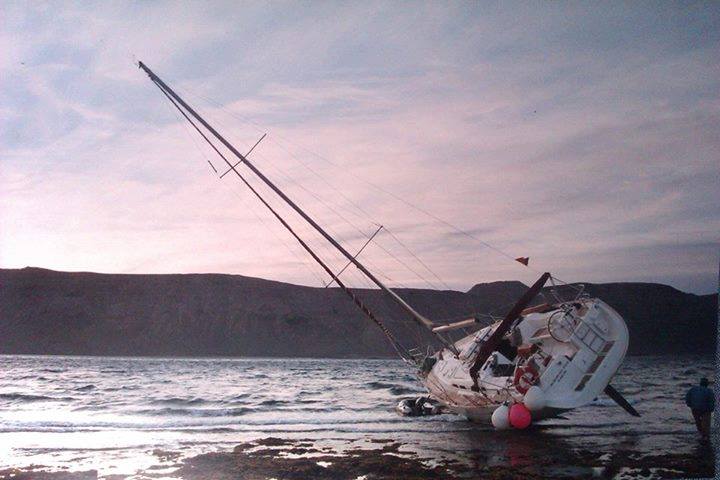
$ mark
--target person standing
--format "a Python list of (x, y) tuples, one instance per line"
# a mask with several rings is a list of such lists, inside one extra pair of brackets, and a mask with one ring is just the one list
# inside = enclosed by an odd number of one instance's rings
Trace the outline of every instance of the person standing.
[(708, 387), (709, 383), (708, 378), (701, 378), (699, 385), (694, 386), (689, 389), (685, 397), (686, 405), (690, 407), (693, 415), (698, 432), (706, 439), (709, 438), (710, 433), (711, 415), (715, 407), (715, 399), (714, 392)]

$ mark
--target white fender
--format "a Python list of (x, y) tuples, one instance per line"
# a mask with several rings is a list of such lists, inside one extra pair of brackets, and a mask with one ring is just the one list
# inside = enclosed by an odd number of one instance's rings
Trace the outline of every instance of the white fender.
[(494, 428), (498, 430), (504, 430), (510, 428), (509, 409), (507, 405), (502, 405), (496, 408), (491, 417), (491, 422)]
[(547, 403), (545, 393), (537, 386), (533, 386), (529, 388), (524, 397), (523, 402), (527, 409), (533, 412), (541, 410), (545, 407)]

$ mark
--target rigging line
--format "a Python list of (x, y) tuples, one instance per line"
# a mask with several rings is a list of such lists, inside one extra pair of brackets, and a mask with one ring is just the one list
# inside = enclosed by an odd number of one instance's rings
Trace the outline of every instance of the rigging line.
[(313, 276), (317, 279), (320, 285), (325, 283), (324, 279), (311, 266), (316, 264), (308, 262), (305, 256), (301, 256), (298, 252), (294, 251), (290, 246), (274, 229), (270, 227), (266, 220), (256, 211), (255, 207), (247, 202), (243, 195), (232, 189), (227, 184), (222, 186), (226, 188), (240, 199), (245, 207), (253, 213), (253, 214), (263, 225), (285, 248), (296, 260), (300, 264), (304, 266), (310, 273)]
[[(346, 173), (381, 192), (392, 197), (410, 207), (420, 212), (459, 233), (480, 243), (486, 247), (505, 257), (514, 263), (518, 263), (513, 256), (474, 235), (418, 206), (379, 186), (362, 178), (345, 169)], [(214, 105), (224, 111), (229, 115), (239, 120), (244, 123), (251, 125), (259, 131), (262, 131), (261, 126), (248, 118), (235, 113), (222, 106), (220, 103), (202, 95), (197, 94), (195, 95)], [(342, 170), (341, 166), (303, 145), (298, 142), (286, 138), (279, 134), (273, 135), (278, 139), (282, 139), (288, 143), (293, 144), (314, 156), (337, 168)], [(541, 272), (528, 265), (520, 264), (537, 273)], [(185, 87), (184, 91), (188, 91)]]
[[(283, 178), (289, 183), (306, 192), (317, 200), (319, 203), (332, 212), (342, 221), (354, 228), (360, 234), (364, 237), (369, 236), (362, 229), (338, 212), (321, 197), (316, 194), (291, 177), (273, 162), (263, 155), (259, 155), (268, 166), (272, 168)], [(434, 284), (418, 272), (385, 248), (381, 243), (375, 241), (374, 245), (383, 250), (386, 254), (434, 289), (439, 289)], [(379, 272), (379, 275), (386, 279), (391, 280), (371, 263), (367, 259), (364, 261), (372, 266), (374, 271)], [(340, 237), (335, 229), (330, 226), (325, 227), (336, 237)], [(405, 288), (411, 288), (399, 282), (392, 281)]]
[(432, 269), (415, 254), (413, 252), (409, 247), (399, 240), (399, 238), (395, 235), (387, 228), (385, 229), (392, 238), (399, 244), (429, 272), (448, 290), (452, 290)]
[(179, 123), (183, 125), (183, 129), (185, 130), (186, 134), (186, 138), (189, 138), (191, 142), (201, 155), (211, 167), (216, 174), (217, 170), (212, 163), (209, 158), (201, 147), (197, 140), (193, 135), (189, 127), (182, 121), (182, 117), (174, 110), (168, 105), (166, 105), (169, 111), (178, 119)]
[[(170, 97), (171, 101), (180, 112), (213, 149), (218, 155), (223, 156), (211, 140), (196, 126), (192, 120), (188, 118), (185, 114)], [(294, 252), (285, 241), (280, 238), (275, 231), (271, 229), (264, 219), (253, 209), (253, 214), (260, 219), (263, 224), (275, 237), (279, 239), (296, 259), (299, 259), (297, 252)], [(300, 261), (300, 263), (304, 265), (312, 275), (318, 279), (320, 285), (326, 284), (322, 277), (318, 275), (316, 271), (310, 267), (307, 261)], [(244, 198), (236, 191), (231, 189), (232, 192), (244, 201)], [(184, 122), (183, 124), (189, 135), (190, 133), (189, 127)], [(197, 142), (195, 140), (194, 136), (190, 135), (190, 137), (198, 148)], [(207, 159), (205, 153), (201, 150), (202, 155)], [(177, 112), (174, 112), (177, 118), (182, 119), (177, 114)], [(223, 186), (230, 188), (227, 184)]]
[[(260, 216), (254, 208), (249, 206), (243, 196), (238, 192), (230, 188), (229, 185), (222, 185), (226, 188), (240, 199), (244, 205), (250, 209), (255, 217), (260, 220), (264, 227), (269, 230), (274, 237), (281, 242), (293, 257), (310, 272), (311, 275), (318, 279), (320, 285), (325, 283), (323, 279), (311, 266), (315, 265), (307, 261), (304, 256), (300, 256), (297, 252), (293, 251), (285, 241), (268, 225), (267, 221)], [(187, 124), (182, 122), (182, 118), (175, 109), (167, 105), (168, 110), (180, 121), (186, 133), (186, 137), (190, 139), (195, 148), (211, 167), (216, 174), (217, 170), (198, 142)]]
[[(274, 134), (273, 142), (282, 150), (286, 152), (294, 161), (310, 171), (333, 190), (334, 190), (348, 202), (360, 211), (362, 215), (352, 212), (362, 220), (369, 220), (373, 223), (376, 223), (368, 212), (355, 202), (348, 197), (323, 176), (297, 157), (293, 152), (284, 146), (282, 140), (291, 145), (293, 142), (279, 134)], [(232, 117), (244, 123), (253, 126), (257, 131), (262, 131), (262, 126), (247, 117), (234, 113), (217, 101), (197, 93), (193, 93), (184, 87), (180, 87), (184, 92), (194, 97), (203, 99), (207, 102), (212, 104)], [(315, 153), (305, 148), (305, 150), (314, 155)]]
[[(420, 347), (425, 343), (432, 343), (432, 339), (427, 342), (423, 342), (422, 334), (423, 330), (412, 328), (412, 325), (402, 324), (397, 327), (402, 337), (416, 346)], [(393, 304), (387, 296), (381, 295), (380, 297), (388, 313), (389, 318), (393, 318), (391, 313), (398, 307)], [(410, 341), (410, 337), (414, 337), (414, 339)]]
[[(333, 263), (337, 262), (339, 264), (345, 259), (335, 250), (331, 249), (329, 245), (320, 238), (315, 231), (308, 227), (305, 231), (305, 236), (308, 238), (307, 243), (313, 245), (314, 249), (319, 249), (323, 254), (329, 263)], [(296, 230), (303, 229), (303, 224), (297, 225), (295, 225)], [(327, 280), (321, 280), (320, 285), (323, 286), (328, 283)], [(291, 210), (285, 214), (292, 216), (296, 213)], [(285, 205), (281, 205), (276, 208), (282, 209)], [(263, 185), (261, 183), (258, 188), (262, 189)], [(331, 228), (330, 231), (336, 234)]]
[[(388, 229), (384, 228), (396, 242), (401, 246), (430, 273), (435, 276), (448, 291), (453, 289), (445, 282), (406, 245)], [(441, 302), (443, 313), (447, 317), (451, 316), (451, 312), (456, 311), (450, 305), (447, 299), (446, 299)], [(416, 272), (407, 265), (404, 266), (410, 270), (418, 276), (435, 290), (440, 290), (440, 289), (418, 272)], [(463, 295), (462, 303), (464, 303), (464, 307), (469, 309), (472, 313), (473, 308), (469, 303), (467, 298)], [(374, 243), (387, 253), (389, 253), (377, 242)], [(401, 260), (396, 258), (397, 262)]]
[(367, 256), (364, 261), (373, 268), (373, 270), (378, 272), (378, 274), (388, 281), (397, 286), (408, 289), (409, 287), (403, 283), (398, 280), (392, 278), (385, 273)]
[[(356, 291), (361, 298), (367, 298), (367, 292), (378, 292), (378, 288), (373, 288), (373, 286), (368, 279), (363, 276), (362, 273), (355, 269), (350, 272), (349, 271), (350, 277), (357, 287)], [(386, 299), (388, 297), (380, 291), (381, 295), (380, 296)], [(392, 318), (388, 316), (388, 320), (392, 320)], [(405, 341), (405, 339), (402, 335), (403, 340)]]
[[(408, 290), (416, 289), (419, 287), (414, 287), (406, 283), (407, 279), (401, 281), (396, 279), (392, 279), (385, 274), (381, 273), (382, 277), (394, 283), (394, 288), (398, 288)], [(377, 264), (375, 264), (366, 257), (365, 259), (366, 263), (370, 264), (373, 268), (377, 270)], [(393, 275), (398, 274), (401, 276), (395, 278), (402, 278), (403, 271), (399, 270), (395, 270)]]
[[(326, 208), (332, 212), (339, 218), (346, 223), (351, 226), (365, 238), (369, 235), (359, 227), (337, 211), (322, 198), (320, 197), (314, 192), (308, 189), (279, 168), (276, 164), (272, 166), (283, 175), (289, 182), (306, 192), (314, 198)], [(267, 161), (266, 157), (262, 155), (260, 157)]]
[[(359, 299), (341, 280), (334, 276), (333, 272), (297, 234), (292, 228), (252, 186), (237, 170), (217, 148), (211, 142), (211, 146), (241, 180), (296, 239), (303, 247), (323, 268), (335, 281), (338, 285), (352, 300), (383, 332), (389, 340), (401, 358), (405, 358), (406, 354), (410, 359), (409, 354), (393, 335), (385, 326)], [(207, 138), (199, 128), (194, 123), (180, 107), (157, 82), (153, 81), (163, 93), (193, 126), (207, 141)]]
[[(368, 239), (358, 251), (355, 256), (356, 257), (360, 255), (365, 248), (373, 239), (380, 231), (383, 227), (381, 224), (376, 231)], [(339, 277), (353, 262), (348, 262), (336, 275)], [(328, 288), (334, 281), (330, 281), (324, 288)]]
[[(433, 284), (423, 276), (417, 272), (399, 258), (397, 257), (391, 252), (382, 247), (379, 242), (374, 242), (373, 245), (380, 248), (389, 255), (396, 261), (402, 265), (424, 281), (429, 284), (432, 289), (439, 291), (439, 289)], [(440, 301), (442, 308), (444, 316), (449, 316), (450, 312), (453, 311), (447, 298), (442, 297)], [(405, 289), (410, 290), (417, 290), (422, 289), (416, 286), (412, 287), (404, 285), (400, 285)]]
[[(259, 156), (271, 167), (279, 173), (285, 180), (306, 192), (318, 201), (322, 205), (336, 215), (339, 219), (352, 227), (363, 236), (367, 238), (367, 233), (340, 213), (330, 205), (324, 199), (295, 180), (272, 162), (268, 160), (266, 156), (260, 154)], [(376, 241), (374, 244), (392, 258), (434, 289), (439, 290), (436, 285), (396, 256)], [(337, 237), (340, 237), (332, 227), (328, 226), (327, 229)]]
[[(279, 139), (282, 139), (290, 145), (292, 142), (278, 134), (274, 134), (271, 140), (275, 144), (296, 162), (311, 172), (348, 202), (360, 211), (361, 215), (354, 212), (352, 213), (364, 221), (369, 220), (373, 223), (378, 223), (373, 220), (371, 215), (359, 205), (348, 197), (323, 176), (297, 157), (292, 151), (285, 147)], [(184, 87), (177, 87), (181, 90), (193, 97), (202, 99), (214, 105), (227, 114), (245, 124), (250, 125), (261, 133), (262, 127), (248, 118), (235, 113), (224, 107), (221, 103), (210, 98), (197, 93), (192, 92)]]
[[(140, 61), (138, 65), (165, 94), (171, 96), (229, 150), (238, 158), (243, 160), (244, 165), (253, 172), (255, 176), (264, 182), (279, 197), (289, 206), (293, 208), (300, 216), (330, 243), (359, 269), (371, 280), (386, 293), (401, 307), (409, 314), (412, 320), (426, 328), (441, 341), (457, 357), (457, 351), (453, 344), (446, 340), (443, 335), (432, 331), (433, 322), (418, 312), (401, 297), (385, 285), (361, 263), (353, 258), (351, 254), (319, 225), (316, 221), (305, 212), (253, 164), (245, 157), (201, 116), (180, 97), (144, 64)], [(232, 167), (232, 164), (223, 157), (227, 164)], [(236, 175), (240, 174), (235, 169)]]
[[(290, 184), (306, 192), (311, 196), (316, 199), (319, 203), (332, 212), (342, 221), (351, 226), (364, 237), (368, 237), (368, 234), (351, 222), (315, 193), (307, 188), (289, 175), (281, 168), (262, 154), (257, 155), (263, 160), (266, 165), (276, 171), (280, 177)], [(340, 238), (336, 230), (330, 226), (325, 227), (336, 237)]]
[(561, 283), (560, 287), (564, 286), (569, 288), (573, 290), (578, 293), (583, 293), (584, 288), (575, 286), (568, 283), (556, 277), (552, 276), (550, 278), (552, 285), (551, 293), (557, 298), (555, 299), (561, 302), (562, 298), (557, 290), (559, 286), (555, 282), (556, 280)]
[(581, 292), (584, 290), (580, 287), (578, 287), (571, 284), (553, 275), (550, 279), (555, 280), (576, 291), (577, 292)]
[[(270, 161), (266, 156), (259, 154), (258, 156), (270, 167), (274, 169), (282, 178), (290, 184), (304, 191), (314, 198), (323, 206), (336, 215), (339, 219), (352, 227), (365, 238), (367, 238), (368, 234), (356, 225), (351, 222), (338, 212), (324, 200), (315, 193), (300, 183), (285, 172), (273, 162)], [(340, 237), (332, 227), (328, 226), (327, 229), (331, 231), (336, 237)]]
[[(345, 195), (330, 182), (304, 162), (297, 157), (293, 152), (283, 146), (281, 142), (275, 140), (275, 143), (293, 159), (323, 181), (327, 185), (334, 190), (350, 204), (354, 206), (371, 221), (376, 224), (369, 213)], [(381, 244), (377, 242), (375, 244), (388, 255), (394, 259), (433, 289), (440, 290), (435, 284), (390, 252)], [(416, 260), (448, 290), (452, 289), (413, 252), (394, 235), (388, 230), (395, 240), (398, 243)], [(363, 233), (358, 227), (335, 211), (321, 199), (314, 195), (316, 199), (328, 208), (332, 210), (342, 219), (352, 226), (361, 233)], [(350, 211), (363, 220), (367, 220), (351, 209)], [(444, 300), (446, 311), (450, 310), (447, 300)]]
[[(258, 146), (261, 141), (266, 137), (267, 133), (264, 133), (260, 138), (250, 149), (245, 155), (246, 157), (250, 155), (254, 149)], [(222, 174), (220, 176), (221, 179), (228, 173), (232, 170), (228, 169)], [(237, 167), (242, 161), (240, 160), (233, 165), (233, 167)]]
[[(325, 283), (323, 279), (310, 265), (314, 265), (307, 262), (304, 258), (299, 256), (297, 252), (293, 251), (289, 246), (267, 223), (257, 212), (254, 208), (250, 208), (252, 212), (271, 233), (275, 238), (279, 240), (296, 260), (304, 266), (314, 277), (318, 279), (320, 286)], [(212, 168), (215, 173), (218, 172), (204, 151), (200, 146), (195, 137), (192, 133), (188, 125), (182, 122), (182, 117), (173, 109), (168, 104), (168, 108), (181, 123), (186, 132), (187, 136), (198, 150), (201, 155)], [(171, 98), (170, 100), (172, 103), (189, 122), (215, 151), (222, 156), (215, 147), (215, 146), (197, 127), (184, 113), (175, 103)], [(230, 188), (229, 185), (223, 185), (232, 193), (236, 195), (243, 203), (246, 207), (248, 206), (243, 196), (238, 192)]]
[[(515, 258), (479, 238), (474, 236), (447, 222), (425, 210), (416, 206), (392, 193), (349, 172), (351, 175), (369, 185), (393, 197), (411, 207), (463, 234), (502, 254), (515, 262)], [(345, 195), (330, 182), (300, 159), (287, 148), (286, 149), (278, 139), (282, 139), (289, 143), (294, 143), (281, 135), (277, 134), (274, 143), (277, 145), (298, 163), (310, 171), (341, 196), (349, 203), (354, 206), (372, 222), (372, 217), (369, 213)], [(247, 118), (242, 118), (227, 109), (217, 102), (198, 94), (207, 101), (214, 104), (229, 115), (246, 123), (253, 125), (255, 128), (260, 129), (259, 125)], [(330, 160), (312, 151), (300, 144), (295, 143), (313, 156), (316, 156), (339, 169), (341, 167)], [(450, 289), (445, 282), (441, 279), (420, 260), (414, 253), (410, 252), (418, 261), (448, 289)], [(312, 195), (319, 201), (346, 222), (352, 224), (346, 219), (315, 195), (308, 191)], [(405, 264), (403, 265), (433, 288), (438, 288)], [(526, 265), (526, 267), (534, 271), (535, 269)], [(308, 190), (301, 186), (306, 191)]]
[[(279, 167), (273, 162), (269, 160), (266, 156), (260, 154), (258, 155), (269, 168), (276, 172), (281, 181), (285, 181), (290, 185), (303, 189), (312, 195), (312, 192), (309, 191), (297, 181), (288, 175)], [(320, 242), (319, 244), (325, 254), (329, 256), (330, 258), (343, 260), (342, 256), (338, 255), (336, 251), (330, 250), (326, 242)], [(326, 229), (336, 237), (341, 238), (336, 229), (328, 225)], [(360, 231), (363, 237), (368, 237), (365, 232)], [(379, 272), (380, 277), (387, 278), (382, 272)], [(310, 234), (315, 234), (316, 232), (310, 229)], [(357, 281), (357, 277), (353, 277), (354, 281)], [(322, 204), (321, 198), (317, 200)], [(327, 283), (322, 281), (323, 285)], [(378, 271), (374, 266), (374, 270)]]
[[(320, 241), (315, 244), (313, 248), (320, 248), (327, 257), (339, 262), (345, 259), (337, 251), (330, 249), (329, 245), (325, 242)], [(259, 155), (260, 157), (269, 168), (277, 172), (281, 181), (284, 180), (291, 184), (296, 185), (296, 183), (292, 178), (288, 176), (265, 157), (263, 155)], [(320, 240), (321, 239), (316, 237), (317, 232), (309, 228), (307, 234), (311, 238)], [(339, 237), (338, 233), (332, 227), (326, 227), (334, 236)], [(325, 285), (328, 281), (322, 281), (321, 284)], [(297, 213), (291, 210), (289, 213), (293, 214)]]
[[(396, 242), (402, 247), (414, 258), (444, 286), (446, 290), (453, 291), (453, 289), (438, 275), (426, 264), (405, 244), (395, 235), (389, 230), (389, 229), (384, 228)], [(441, 302), (443, 306), (444, 314), (447, 317), (451, 317), (456, 310), (454, 304), (447, 298), (443, 296)], [(464, 293), (459, 292), (462, 296), (462, 308), (469, 312), (463, 316), (474, 315), (475, 310)], [(428, 280), (416, 272), (415, 273), (427, 283), (432, 286), (436, 290), (440, 290)]]
[[(374, 223), (373, 217), (362, 207), (347, 196), (322, 175), (313, 169), (305, 162), (301, 160), (289, 149), (285, 147), (279, 139), (281, 139), (289, 144), (295, 143), (281, 135), (275, 133), (273, 142), (297, 163), (307, 169), (340, 195), (350, 204), (359, 210), (365, 217), (354, 212), (353, 213), (363, 220), (369, 220)], [(185, 88), (181, 88), (186, 92), (198, 97), (202, 98), (208, 102), (213, 104), (229, 115), (239, 120), (244, 123), (249, 124), (261, 131), (261, 126), (255, 122), (246, 117), (241, 116), (231, 111), (218, 102), (210, 98), (190, 92)], [(304, 145), (296, 144), (309, 153), (320, 158), (336, 168), (341, 168), (340, 166), (303, 146)], [(327, 207), (332, 210), (329, 206), (311, 192), (308, 192)], [(348, 223), (352, 225), (358, 230), (358, 228), (346, 219), (333, 210), (334, 214), (335, 213)], [(415, 272), (414, 273), (429, 284), (433, 285)], [(369, 184), (369, 183), (361, 178), (351, 174), (353, 176)], [(442, 279), (437, 278), (443, 283)], [(384, 192), (389, 194), (391, 192)], [(304, 189), (300, 184), (299, 186)]]
[[(306, 256), (300, 254), (291, 248), (289, 244), (281, 237), (255, 209), (247, 203), (243, 195), (225, 183), (223, 187), (228, 189), (231, 193), (238, 197), (246, 208), (250, 209), (253, 214), (263, 225), (285, 248), (295, 259), (301, 265), (314, 277), (318, 280), (318, 285), (324, 285), (327, 283), (315, 269), (317, 265), (309, 261)], [(212, 162), (208, 157), (205, 151), (198, 142), (191, 129), (182, 119), (178, 112), (169, 105), (166, 106), (169, 110), (182, 124), (187, 137), (216, 174), (219, 173)], [(214, 146), (213, 142), (202, 133), (204, 132), (199, 132), (210, 146)], [(330, 250), (322, 243), (326, 254)], [(192, 121), (190, 121), (191, 125), (195, 127)], [(258, 141), (255, 146), (260, 142)]]
[[(345, 271), (343, 278), (346, 284), (349, 285), (356, 289), (371, 289), (373, 288), (361, 272), (356, 269), (349, 269)], [(328, 254), (334, 261), (338, 262), (333, 267), (336, 272), (341, 269), (343, 265), (347, 260), (347, 259), (341, 257), (336, 253), (338, 252), (331, 249), (326, 242), (322, 242), (319, 238), (318, 242), (322, 248), (330, 250)], [(334, 278), (329, 281), (324, 281), (323, 286), (330, 284), (330, 287), (324, 287), (327, 288), (331, 288)], [(340, 277), (339, 272), (334, 275), (339, 278)], [(310, 231), (310, 234), (314, 234), (315, 232)]]
[[(354, 174), (350, 170), (345, 170), (346, 173), (381, 192), (390, 196), (421, 213), (461, 234), (478, 242), (490, 249), (513, 261), (514, 263), (518, 263), (513, 256), (474, 235), (439, 217), (433, 214), (427, 210), (406, 200), (394, 193), (385, 189)], [(341, 166), (328, 159), (323, 156), (316, 153), (296, 142), (295, 144), (309, 153), (341, 170)], [(538, 273), (539, 271), (528, 265), (522, 265)], [(280, 135), (277, 135), (278, 138), (284, 138)]]
[(362, 214), (360, 215), (353, 211), (355, 215), (364, 220), (369, 220), (374, 223), (376, 223), (371, 214), (357, 203), (343, 193), (339, 188), (335, 187), (332, 183), (306, 163), (301, 160), (289, 149), (282, 145), (282, 142), (275, 140), (275, 142), (279, 148), (286, 152), (292, 159), (312, 173), (344, 199), (351, 205), (355, 207)]
[(378, 242), (375, 242), (374, 245), (376, 246), (403, 266), (408, 270), (414, 274), (423, 281), (429, 285), (432, 289), (439, 290), (436, 285), (431, 282), (421, 274), (411, 267), (406, 263), (398, 257), (384, 247)]

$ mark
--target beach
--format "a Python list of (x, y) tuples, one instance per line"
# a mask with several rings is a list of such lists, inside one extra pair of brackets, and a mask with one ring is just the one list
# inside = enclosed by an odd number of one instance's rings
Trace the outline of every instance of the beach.
[[(231, 479), (264, 480), (273, 478), (294, 480), (309, 479), (402, 479), (409, 480), (433, 478), (456, 479), (535, 479), (556, 478), (561, 479), (590, 478), (638, 479), (661, 478), (706, 478), (714, 476), (714, 453), (710, 444), (699, 442), (690, 453), (667, 455), (646, 455), (621, 447), (608, 452), (581, 450), (574, 451), (551, 445), (540, 454), (521, 450), (504, 457), (488, 458), (484, 450), (464, 452), (463, 460), (443, 455), (435, 458), (418, 456), (407, 446), (393, 440), (369, 440), (328, 447), (311, 440), (284, 440), (275, 436), (238, 445), (232, 450), (204, 454), (178, 461), (179, 453), (156, 450), (158, 464), (130, 476), (120, 475), (99, 476), (96, 470), (77, 472), (70, 469), (54, 470), (38, 466), (21, 469), (7, 469), (0, 471), (0, 479), (31, 480), (94, 480), (98, 478), (113, 480), (144, 478), (174, 478), (190, 480), (212, 479), (217, 480)], [(524, 432), (532, 436), (536, 432)]]

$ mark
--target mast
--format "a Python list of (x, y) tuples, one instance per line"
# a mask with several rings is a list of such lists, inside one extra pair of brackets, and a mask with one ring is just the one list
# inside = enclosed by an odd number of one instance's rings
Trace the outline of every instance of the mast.
[[(236, 168), (237, 164), (233, 165), (218, 149), (205, 134), (168, 94), (168, 93), (161, 89), (162, 92), (168, 99), (180, 112), (183, 116), (213, 149), (223, 160), (227, 164), (229, 168), (226, 172), (218, 176), (221, 178), (227, 173), (231, 171), (235, 173), (238, 177), (260, 201), (292, 235), (299, 243), (311, 256), (332, 278), (338, 285), (343, 292), (348, 295), (355, 305), (382, 330), (400, 356), (407, 361), (412, 358), (408, 351), (400, 344), (394, 336), (364, 303), (339, 279), (339, 273), (335, 274), (327, 265), (264, 198), (248, 181)], [(249, 154), (266, 135), (264, 135), (253, 147), (248, 153)], [(209, 162), (215, 172), (218, 173), (214, 166)]]
[[(433, 322), (418, 312), (381, 281), (329, 234), (311, 217), (281, 190), (252, 163), (229, 142), (150, 69), (143, 63), (139, 61), (138, 65), (163, 92), (180, 105), (201, 124), (274, 192), (342, 254), (347, 260), (353, 264), (369, 279), (392, 298), (400, 307), (408, 313), (415, 322), (426, 328), (444, 344), (456, 353), (454, 345), (438, 333), (431, 330), (434, 326)], [(235, 171), (234, 166), (228, 162), (229, 166)]]
[(500, 341), (505, 334), (511, 327), (514, 322), (522, 313), (522, 312), (537, 295), (550, 277), (550, 272), (545, 272), (523, 295), (510, 310), (502, 321), (489, 337), (481, 346), (470, 368), (469, 372), (473, 382), (473, 390), (478, 392), (478, 382), (477, 378), (480, 369), (492, 352), (496, 350)]

